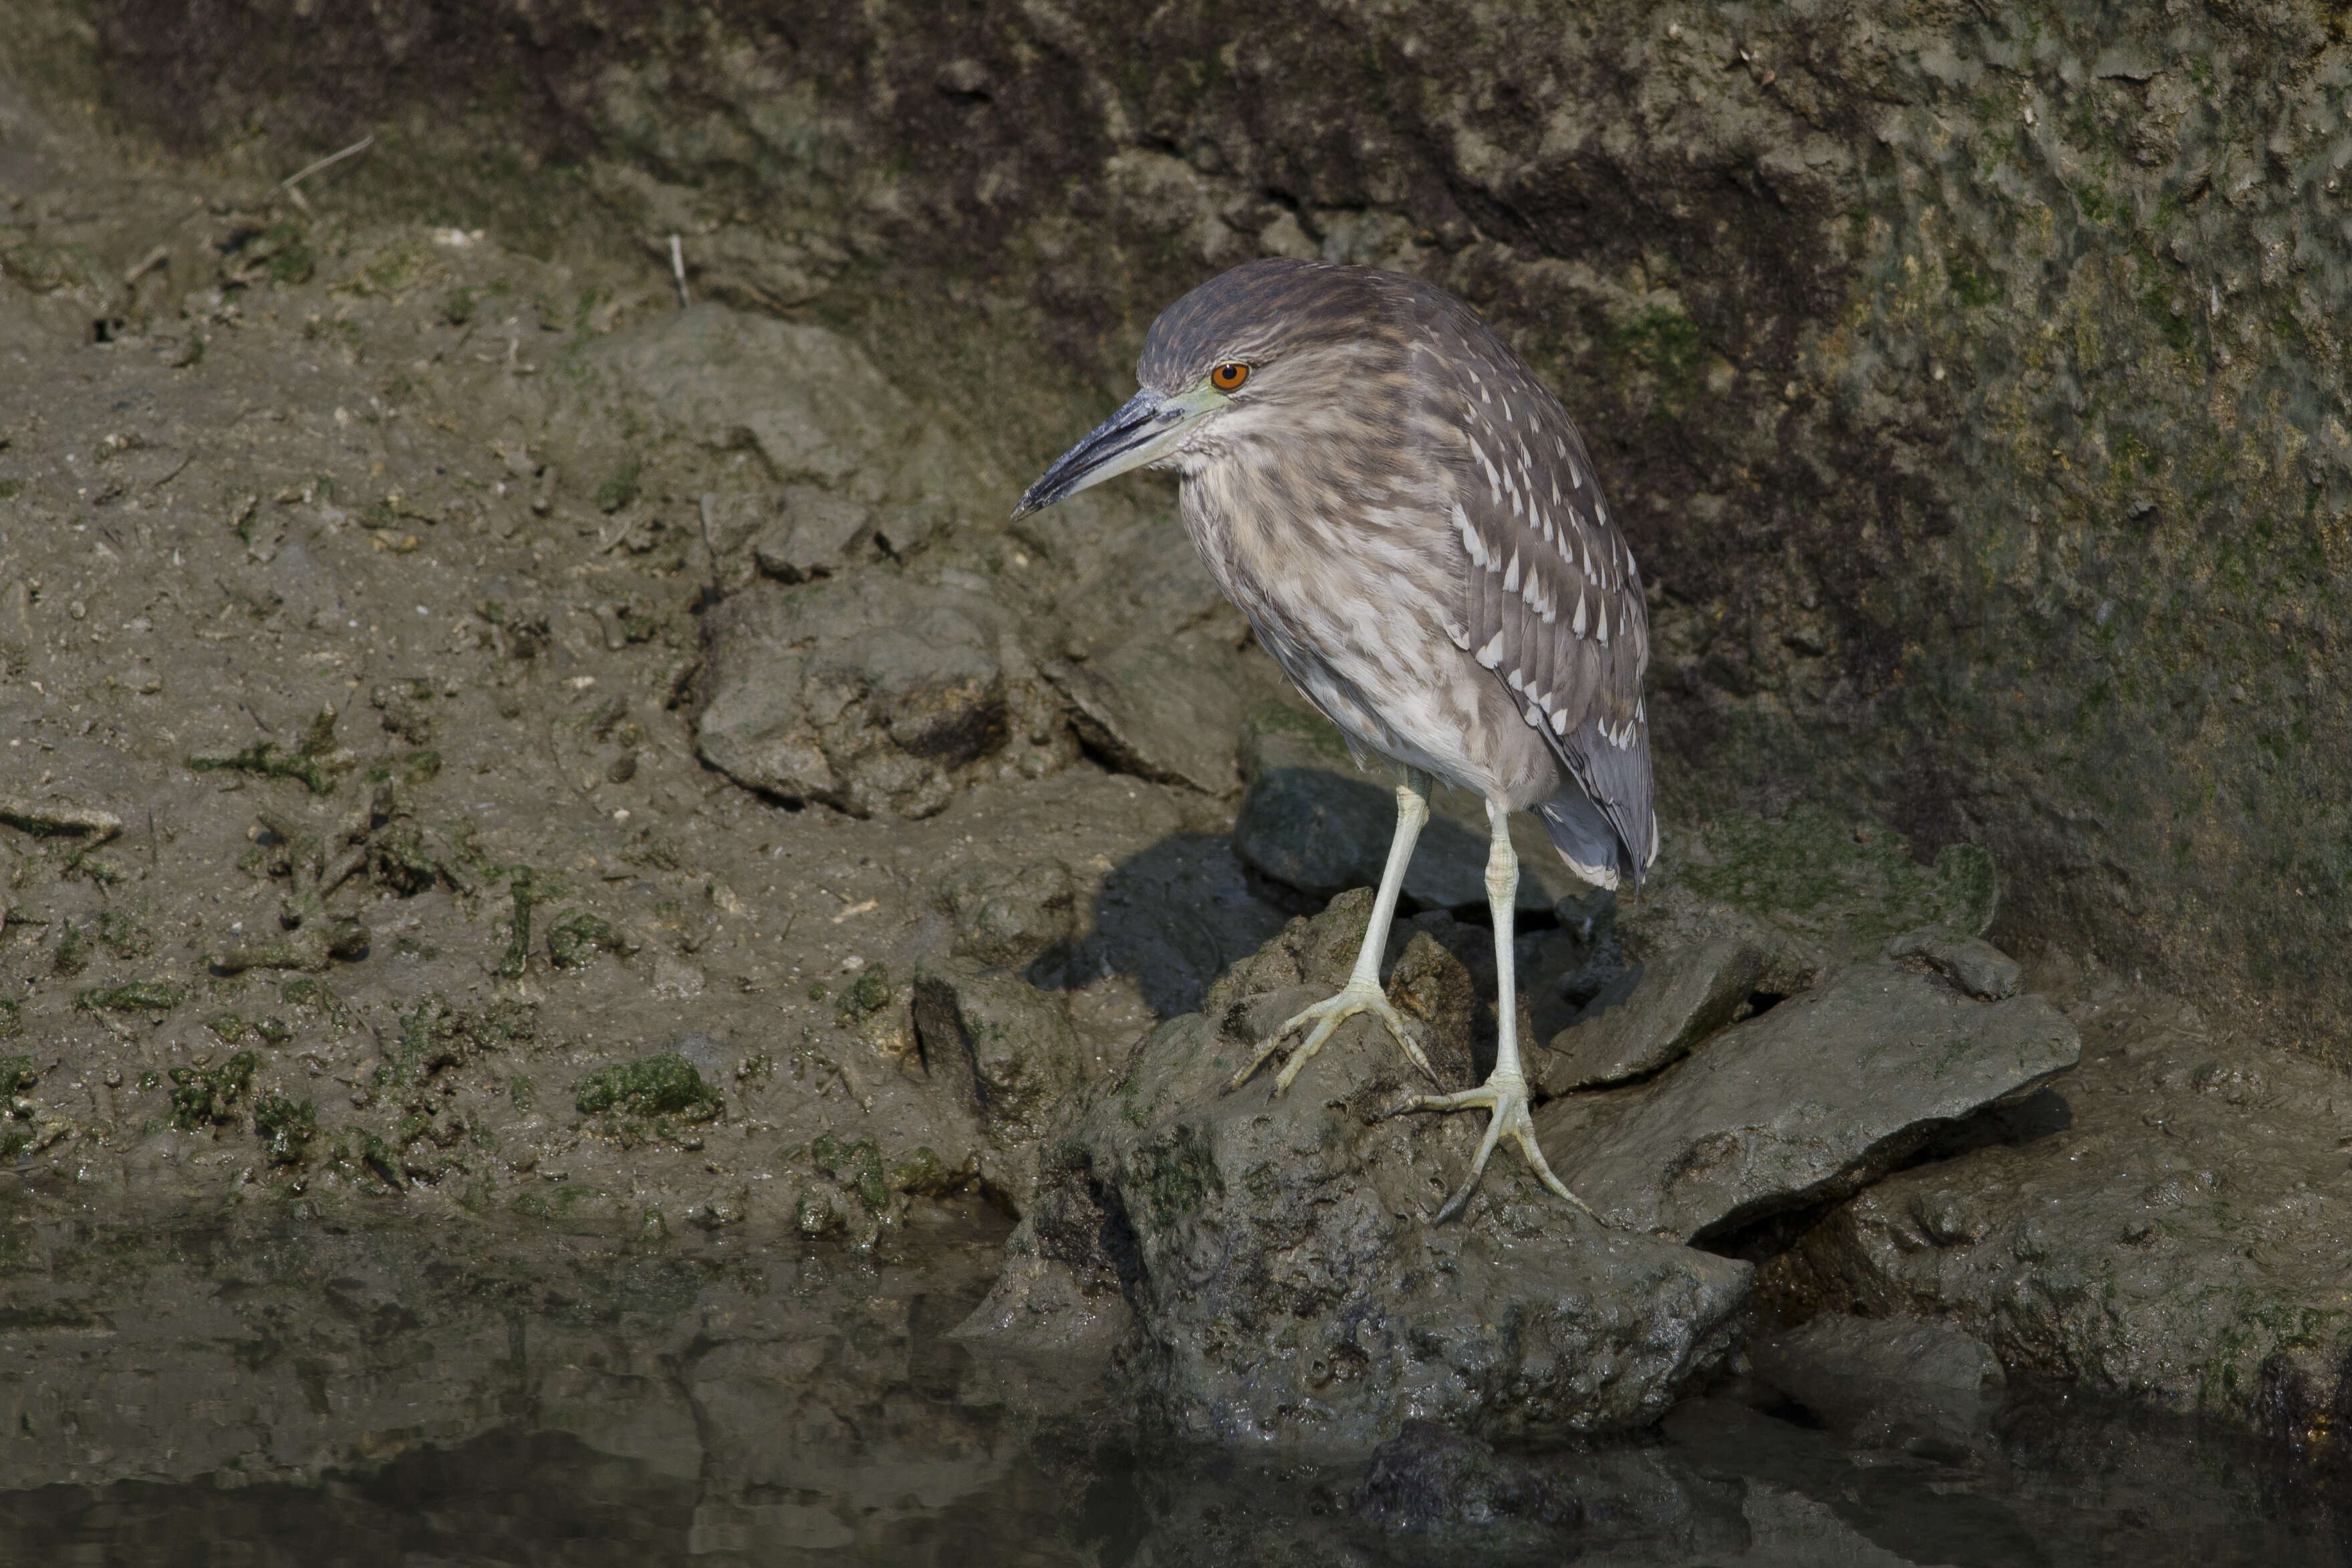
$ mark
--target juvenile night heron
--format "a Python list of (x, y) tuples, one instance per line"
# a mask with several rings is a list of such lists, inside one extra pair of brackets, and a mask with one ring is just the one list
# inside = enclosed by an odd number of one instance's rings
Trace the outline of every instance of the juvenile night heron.
[(1050, 467), (1019, 500), (1017, 518), (1137, 467), (1174, 467), (1181, 475), (1181, 513), (1205, 566), (1297, 687), (1351, 742), (1401, 767), (1397, 825), (1365, 939), (1345, 988), (1286, 1022), (1233, 1082), (1244, 1083), (1295, 1030), (1312, 1028), (1278, 1074), (1279, 1094), (1347, 1017), (1373, 1013), (1425, 1074), (1430, 1067), (1380, 985), (1379, 963), (1433, 781), (1483, 796), (1492, 829), (1486, 874), (1499, 984), (1497, 1061), (1482, 1087), (1416, 1098), (1404, 1110), (1488, 1110), (1491, 1118), (1469, 1175), (1438, 1216), (1459, 1213), (1500, 1139), (1512, 1138), (1550, 1191), (1584, 1207), (1550, 1170), (1534, 1137), (1517, 1038), (1512, 921), (1518, 867), (1507, 829), (1510, 812), (1534, 809), (1570, 867), (1603, 888), (1640, 879), (1658, 847), (1642, 686), (1649, 648), (1640, 575), (1574, 423), (1524, 361), (1457, 299), (1411, 278), (1370, 268), (1268, 258), (1237, 267), (1188, 293), (1156, 320), (1139, 362), (1136, 396)]

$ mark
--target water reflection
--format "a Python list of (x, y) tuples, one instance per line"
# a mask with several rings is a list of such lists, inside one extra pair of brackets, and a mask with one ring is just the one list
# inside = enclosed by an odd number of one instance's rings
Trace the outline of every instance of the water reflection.
[(1082, 1410), (1047, 1418), (1001, 1401), (1004, 1373), (977, 1366), (948, 1332), (986, 1289), (1006, 1227), (979, 1205), (929, 1205), (878, 1258), (739, 1237), (598, 1239), (471, 1224), (391, 1230), (333, 1213), (236, 1215), (202, 1226), (149, 1226), (19, 1213), (8, 1227), (0, 1304), (0, 1563), (286, 1565), (950, 1564), (1552, 1563), (1922, 1565), (2336, 1563), (2348, 1557), (2338, 1486), (2274, 1453), (2141, 1413), (2098, 1411), (2031, 1390), (1937, 1440), (1884, 1452), (1844, 1446), (1809, 1416), (1734, 1382), (1680, 1407), (1650, 1440), (1587, 1450), (1493, 1455), (1439, 1435), (1383, 1468), (1270, 1465), (1236, 1453), (1138, 1452), (1130, 1435)]

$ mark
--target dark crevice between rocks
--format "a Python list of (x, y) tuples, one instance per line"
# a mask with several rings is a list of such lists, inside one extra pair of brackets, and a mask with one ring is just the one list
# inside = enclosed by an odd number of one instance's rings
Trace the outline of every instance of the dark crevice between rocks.
[[(1916, 1144), (1863, 1184), (1864, 1188), (1899, 1173), (1955, 1159), (1989, 1146), (2021, 1147), (2071, 1127), (2072, 1109), (2055, 1088), (2044, 1087), (2011, 1103), (1992, 1106), (1971, 1116), (1916, 1131)], [(1695, 1236), (1690, 1245), (1716, 1255), (1750, 1262), (1759, 1268), (1790, 1250), (1833, 1211), (1853, 1196), (1859, 1187), (1825, 1199), (1710, 1227)]]

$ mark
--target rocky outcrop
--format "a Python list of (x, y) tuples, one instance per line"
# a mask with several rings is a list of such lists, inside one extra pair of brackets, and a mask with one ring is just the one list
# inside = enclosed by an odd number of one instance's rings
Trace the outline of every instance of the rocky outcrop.
[[(1144, 1039), (1117, 1075), (1094, 1084), (1046, 1136), (1034, 1194), (991, 1300), (960, 1331), (978, 1350), (1032, 1362), (1108, 1363), (1150, 1417), (1177, 1433), (1307, 1451), (1363, 1447), (1396, 1436), (1412, 1415), (1495, 1436), (1598, 1431), (1648, 1422), (1729, 1346), (1744, 1321), (1745, 1266), (1680, 1244), (1852, 1192), (1958, 1121), (2026, 1094), (2076, 1058), (2074, 1028), (2041, 997), (1981, 1002), (1936, 976), (1884, 959), (1839, 969), (1812, 990), (1699, 1040), (1692, 1057), (1634, 1089), (1554, 1099), (1536, 1119), (1552, 1163), (1603, 1223), (1552, 1199), (1508, 1150), (1496, 1156), (1462, 1223), (1431, 1223), (1483, 1131), (1482, 1118), (1394, 1114), (1425, 1082), (1388, 1038), (1360, 1019), (1341, 1028), (1284, 1097), (1261, 1079), (1230, 1091), (1225, 1083), (1266, 1031), (1345, 979), (1371, 900), (1360, 889), (1289, 929), (1211, 988), (1204, 1012), (1171, 1020)], [(1487, 973), (1472, 968), (1486, 934), (1433, 910), (1395, 931), (1391, 999), (1415, 1020), (1441, 1088), (1475, 1083)], [(1625, 1012), (1687, 1016), (1664, 991), (1635, 994)]]
[(1650, 964), (1635, 967), (1594, 1000), (1579, 1024), (1554, 1036), (1543, 1051), (1530, 1053), (1532, 1078), (1541, 1090), (1553, 1095), (1650, 1076), (1675, 1062), (1748, 1008), (1773, 955), (1762, 942), (1752, 939), (1721, 938), (1666, 952)]
[(1928, 1318), (1864, 1318), (1824, 1314), (1799, 1327), (1756, 1336), (1747, 1348), (1752, 1375), (1773, 1393), (1800, 1405), (1842, 1441), (1864, 1449), (1909, 1449), (1929, 1456), (1964, 1452), (1987, 1445), (1989, 1419), (1999, 1410), (2008, 1379), (2000, 1359), (1990, 1348), (1948, 1321)]
[(1629, 1229), (1689, 1239), (1858, 1190), (1950, 1125), (1988, 1107), (2019, 1100), (2078, 1059), (2081, 1044), (2072, 1023), (2042, 998), (2029, 996), (1986, 1004), (1941, 983), (1883, 962), (1835, 971), (1813, 989), (1716, 1036), (1674, 1072), (1632, 1089), (1560, 1098), (1538, 1112), (1537, 1128), (1557, 1172), (1605, 1220)]
[(2131, 1003), (2109, 992), (2077, 1009), (2090, 1039), (2082, 1067), (2057, 1084), (2056, 1104), (2027, 1108), (1962, 1153), (1892, 1175), (1831, 1211), (1763, 1271), (1762, 1292), (1772, 1309), (1793, 1319), (1823, 1310), (1945, 1315), (1993, 1347), (2011, 1365), (2324, 1445), (2352, 1392), (2352, 1335), (2344, 1316), (2341, 1239), (2347, 1190), (2340, 1138), (2352, 1088), (2328, 1068), (2219, 1037), (2193, 1011)]
[(1176, 1018), (1151, 1034), (1117, 1079), (1098, 1085), (1050, 1142), (1036, 1205), (1014, 1237), (1007, 1277), (959, 1333), (977, 1350), (1032, 1356), (1116, 1348), (1126, 1382), (1150, 1418), (1178, 1434), (1303, 1453), (1370, 1448), (1415, 1415), (1493, 1433), (1563, 1434), (1617, 1428), (1654, 1421), (1686, 1381), (1714, 1365), (1731, 1344), (1748, 1266), (1644, 1237), (1604, 1230), (1543, 1191), (1517, 1161), (1498, 1157), (1462, 1224), (1429, 1223), (1477, 1143), (1476, 1118), (1391, 1117), (1417, 1076), (1392, 1043), (1356, 1023), (1342, 1028), (1286, 1097), (1262, 1079), (1229, 1093), (1223, 1088), (1259, 1032), (1343, 981), (1370, 903), (1360, 891), (1294, 927), (1211, 991), (1208, 1014)]

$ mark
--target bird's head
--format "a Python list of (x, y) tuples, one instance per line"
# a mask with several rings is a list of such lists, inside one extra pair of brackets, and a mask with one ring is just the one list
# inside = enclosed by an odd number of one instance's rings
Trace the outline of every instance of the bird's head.
[(1281, 423), (1306, 403), (1327, 399), (1355, 378), (1368, 325), (1377, 314), (1381, 274), (1370, 269), (1285, 259), (1263, 259), (1234, 268), (1192, 290), (1162, 312), (1152, 326), (1137, 367), (1140, 389), (1124, 405), (1054, 462), (1022, 497), (1013, 515), (1017, 520), (1119, 474), (1145, 467), (1195, 468), (1255, 425)]

